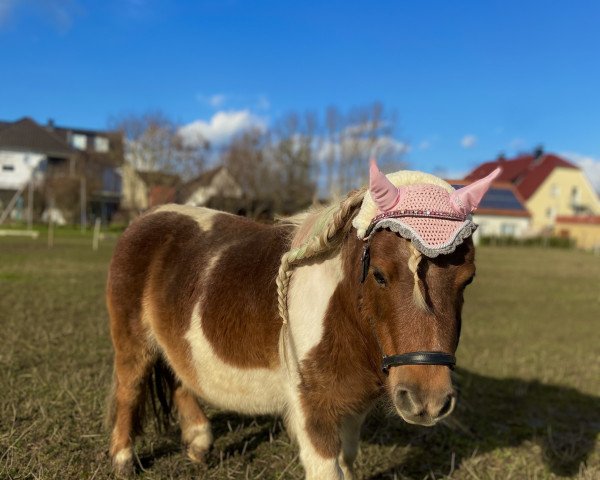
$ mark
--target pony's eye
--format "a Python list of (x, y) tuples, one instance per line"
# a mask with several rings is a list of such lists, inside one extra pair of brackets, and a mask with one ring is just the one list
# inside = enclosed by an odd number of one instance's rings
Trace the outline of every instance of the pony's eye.
[(387, 285), (387, 281), (385, 277), (379, 270), (375, 269), (374, 268), (373, 275), (375, 279), (379, 284), (384, 286)]
[(475, 275), (472, 275), (463, 285), (463, 289), (465, 288), (472, 283), (475, 277)]

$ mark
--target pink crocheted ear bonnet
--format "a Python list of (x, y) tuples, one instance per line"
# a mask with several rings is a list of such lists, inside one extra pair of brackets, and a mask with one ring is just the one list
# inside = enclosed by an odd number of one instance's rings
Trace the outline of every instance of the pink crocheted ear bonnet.
[(451, 191), (435, 184), (424, 183), (396, 186), (379, 170), (373, 158), (370, 167), (370, 181), (369, 192), (377, 208), (377, 212), (364, 232), (359, 231), (359, 237), (367, 241), (376, 230), (389, 229), (410, 240), (423, 255), (434, 258), (442, 254), (450, 254), (461, 243), (474, 232), (477, 226), (472, 220), (471, 214), (476, 208), (496, 177), (502, 172), (499, 167), (486, 177), (457, 190)]

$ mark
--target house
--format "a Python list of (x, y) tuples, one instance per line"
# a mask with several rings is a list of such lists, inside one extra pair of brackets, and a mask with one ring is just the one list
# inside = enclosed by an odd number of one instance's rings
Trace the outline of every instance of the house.
[(204, 206), (234, 213), (243, 213), (245, 205), (243, 191), (240, 185), (224, 166), (219, 166), (203, 173), (194, 179), (184, 185), (179, 189), (178, 202), (187, 205), (200, 206)]
[(128, 213), (132, 217), (143, 212), (149, 207), (148, 198), (148, 187), (135, 168), (130, 163), (126, 161), (121, 167), (119, 171), (122, 179), (122, 191), (121, 208)]
[[(494, 182), (483, 198), (473, 216), (473, 221), (479, 225), (473, 236), (476, 245), (482, 237), (508, 237), (521, 238), (527, 235), (530, 230), (531, 215), (525, 206), (522, 198), (515, 187), (510, 182)], [(472, 182), (468, 180), (447, 180), (456, 190)]]
[(45, 129), (28, 117), (15, 122), (0, 121), (0, 203), (3, 207), (8, 207), (11, 203), (16, 207), (12, 213), (13, 218), (19, 219), (23, 217), (24, 199), (16, 194), (24, 189), (33, 177), (39, 182), (43, 171), (57, 171), (74, 172), (75, 162), (74, 152), (62, 140)]
[(556, 223), (554, 232), (556, 236), (569, 238), (573, 240), (578, 248), (595, 251), (600, 253), (600, 215), (591, 215), (583, 216), (557, 216)]
[(146, 186), (148, 198), (147, 199), (149, 208), (159, 205), (176, 202), (178, 197), (178, 189), (181, 184), (181, 180), (178, 175), (164, 172), (154, 171), (138, 171), (138, 174)]
[(178, 197), (178, 188), (182, 182), (178, 175), (157, 171), (142, 171), (134, 169), (130, 162), (125, 162), (120, 171), (122, 176), (123, 188), (123, 195), (121, 205), (122, 210), (128, 212), (130, 216), (134, 216), (152, 207), (163, 204), (176, 202)]
[[(61, 210), (63, 216), (72, 222), (82, 220), (89, 214), (108, 222), (119, 206), (121, 193), (121, 178), (116, 169), (123, 163), (122, 135), (118, 132), (91, 130), (56, 126), (52, 120), (42, 126), (28, 116), (14, 122), (0, 121), (0, 199), (6, 208), (12, 200), (21, 198), (19, 193), (32, 180), (43, 199), (44, 207)], [(24, 204), (15, 200), (14, 205)]]
[(522, 154), (513, 159), (507, 159), (502, 156), (493, 161), (481, 164), (465, 177), (465, 180), (472, 181), (482, 178), (498, 167), (502, 167), (503, 171), (497, 180), (511, 183), (524, 201), (527, 209), (531, 214), (531, 228), (534, 233), (552, 233), (557, 216), (590, 215), (600, 215), (600, 199), (582, 170), (572, 163), (555, 154), (545, 152), (539, 147), (531, 154)]

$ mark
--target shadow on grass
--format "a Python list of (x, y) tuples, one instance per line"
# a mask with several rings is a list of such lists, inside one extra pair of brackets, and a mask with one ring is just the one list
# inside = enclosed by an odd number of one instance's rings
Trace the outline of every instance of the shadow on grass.
[(454, 454), (454, 464), (458, 466), (462, 459), (506, 447), (516, 447), (527, 441), (538, 444), (542, 451), (542, 460), (555, 475), (575, 475), (594, 449), (596, 437), (600, 430), (600, 398), (580, 393), (574, 389), (543, 384), (537, 381), (526, 381), (514, 378), (496, 379), (458, 369), (456, 383), (460, 392), (459, 405), (447, 425), (431, 429), (406, 425), (399, 418), (385, 417), (381, 414), (371, 415), (363, 429), (362, 439), (368, 439), (368, 443), (379, 445), (411, 445), (410, 453), (395, 465), (367, 478), (373, 480), (393, 478), (395, 474), (408, 474), (421, 478), (432, 472), (448, 473), (450, 469), (450, 459)]
[[(205, 460), (205, 466), (210, 469), (218, 467), (222, 460), (237, 455), (243, 455), (246, 462), (251, 462), (254, 457), (254, 452), (261, 443), (269, 441), (282, 430), (281, 422), (276, 418), (269, 416), (248, 417), (229, 412), (218, 412), (210, 416), (211, 426), (215, 441)], [(181, 432), (178, 425), (174, 425), (166, 431), (154, 432), (160, 440), (153, 446), (151, 451), (144, 451), (139, 456), (135, 466), (136, 473), (150, 469), (159, 458), (171, 456), (175, 454), (185, 456), (185, 448), (181, 441)]]
[[(369, 445), (410, 447), (406, 454), (385, 463), (385, 470), (371, 473), (367, 480), (392, 479), (395, 475), (422, 478), (432, 473), (448, 474), (451, 469), (451, 457), (455, 466), (459, 467), (461, 460), (506, 447), (518, 447), (526, 441), (541, 446), (542, 457), (538, 462), (545, 463), (554, 474), (571, 476), (577, 474), (581, 463), (585, 462), (594, 448), (596, 436), (600, 431), (600, 398), (580, 393), (574, 389), (512, 378), (496, 379), (457, 369), (456, 384), (460, 392), (458, 407), (447, 424), (432, 428), (409, 426), (395, 415), (387, 416), (380, 409), (370, 415), (362, 431), (361, 439), (363, 446)], [(223, 459), (238, 455), (243, 456), (245, 464), (253, 461), (257, 447), (280, 434), (282, 428), (280, 421), (272, 417), (264, 416), (251, 418), (229, 413), (216, 412), (210, 417), (216, 443), (206, 459), (206, 469), (216, 468)], [(139, 457), (145, 470), (161, 457), (183, 452), (178, 428), (173, 428), (156, 447)]]

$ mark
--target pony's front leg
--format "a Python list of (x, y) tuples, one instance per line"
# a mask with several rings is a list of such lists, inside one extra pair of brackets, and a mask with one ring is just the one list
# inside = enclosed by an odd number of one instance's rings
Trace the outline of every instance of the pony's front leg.
[(355, 480), (355, 475), (353, 465), (359, 450), (360, 436), (360, 431), (366, 415), (365, 414), (355, 416), (346, 418), (343, 422), (341, 430), (341, 434), (342, 450), (339, 457), (340, 466), (344, 474), (344, 480)]
[(299, 446), (301, 462), (305, 470), (306, 480), (346, 480), (340, 466), (338, 458), (341, 450), (340, 431), (340, 426), (333, 421), (320, 422), (314, 415), (304, 413), (298, 404), (288, 415), (287, 422), (290, 433), (294, 436)]

